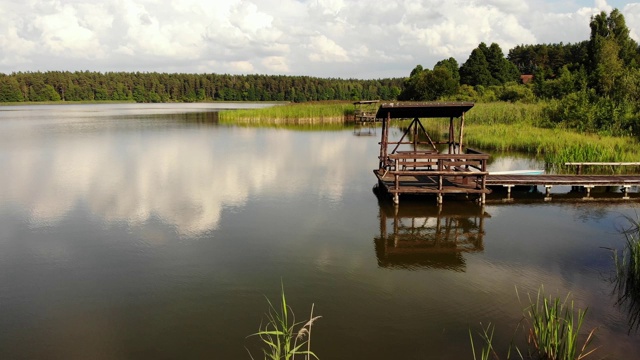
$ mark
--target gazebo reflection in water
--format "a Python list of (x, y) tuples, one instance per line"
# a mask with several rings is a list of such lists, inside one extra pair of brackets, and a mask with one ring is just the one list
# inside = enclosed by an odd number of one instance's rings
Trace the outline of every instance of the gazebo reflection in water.
[(402, 269), (435, 268), (447, 269), (457, 271), (465, 271), (465, 261), (462, 253), (469, 252), (483, 252), (484, 226), (484, 220), (490, 216), (481, 205), (471, 205), (467, 202), (451, 202), (444, 206), (427, 205), (422, 201), (404, 201), (401, 207), (391, 203), (382, 196), (378, 196), (379, 206), (380, 236), (375, 238), (375, 250), (379, 267)]

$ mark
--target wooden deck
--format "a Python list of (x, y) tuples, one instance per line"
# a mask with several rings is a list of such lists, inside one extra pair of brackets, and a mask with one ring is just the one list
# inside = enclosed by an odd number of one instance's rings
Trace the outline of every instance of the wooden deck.
[(492, 186), (500, 185), (505, 186), (518, 186), (523, 185), (538, 186), (552, 186), (556, 185), (579, 186), (587, 187), (604, 186), (640, 186), (640, 175), (493, 175), (488, 173), (486, 180), (487, 185)]
[[(482, 203), (482, 194), (488, 194), (492, 192), (489, 187), (501, 186), (507, 188), (509, 199), (511, 195), (511, 189), (516, 186), (545, 186), (547, 198), (553, 186), (567, 186), (584, 188), (586, 192), (586, 198), (590, 197), (591, 189), (598, 187), (620, 187), (622, 191), (622, 199), (629, 199), (628, 192), (631, 187), (640, 187), (640, 175), (492, 175), (488, 173), (485, 178), (485, 189), (479, 182), (482, 172), (459, 172), (460, 176), (451, 176), (451, 171), (441, 172), (433, 170), (414, 171), (410, 170), (401, 172), (373, 170), (381, 187), (396, 199), (401, 194), (433, 194), (438, 195), (438, 203), (442, 203), (441, 195), (450, 194), (478, 194)], [(396, 184), (396, 174), (398, 179)]]
[[(490, 193), (492, 190), (478, 188), (477, 181), (467, 181), (466, 184), (462, 177), (448, 176), (442, 176), (442, 187), (439, 180), (441, 173), (432, 170), (432, 175), (426, 174), (429, 172), (423, 172), (419, 175), (414, 175), (410, 174), (398, 176), (399, 187), (395, 187), (395, 175), (389, 172), (380, 174), (379, 170), (373, 170), (375, 174), (388, 193), (393, 194), (402, 194), (406, 193), (411, 194), (437, 194), (442, 193), (475, 194)], [(449, 171), (444, 174), (451, 174)]]
[(502, 186), (507, 188), (509, 198), (511, 193), (511, 188), (515, 186), (545, 186), (547, 198), (550, 196), (550, 191), (553, 186), (564, 186), (581, 187), (585, 189), (589, 198), (591, 191), (594, 187), (621, 187), (623, 192), (623, 199), (629, 199), (628, 192), (630, 188), (640, 186), (640, 175), (492, 175), (489, 173), (486, 178), (486, 186)]

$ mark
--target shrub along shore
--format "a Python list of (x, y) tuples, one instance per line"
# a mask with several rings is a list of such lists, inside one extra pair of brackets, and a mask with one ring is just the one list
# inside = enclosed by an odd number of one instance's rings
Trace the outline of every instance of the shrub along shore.
[[(594, 134), (563, 128), (561, 124), (554, 124), (549, 121), (546, 112), (546, 104), (542, 102), (533, 104), (499, 102), (477, 103), (465, 116), (465, 136), (464, 140), (467, 145), (489, 151), (515, 151), (543, 157), (549, 166), (559, 166), (566, 162), (636, 162), (640, 160), (638, 140), (632, 137), (612, 136), (604, 134)], [(312, 103), (289, 104), (261, 109), (253, 109), (226, 111), (220, 113), (220, 122), (226, 123), (262, 125), (309, 124), (338, 124), (348, 122), (353, 114), (354, 106), (351, 102), (310, 102)], [(447, 132), (448, 119), (424, 122), (430, 132), (441, 134)]]

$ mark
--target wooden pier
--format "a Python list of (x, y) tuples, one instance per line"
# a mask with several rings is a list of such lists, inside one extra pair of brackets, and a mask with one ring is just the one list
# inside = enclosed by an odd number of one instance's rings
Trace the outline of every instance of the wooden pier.
[(488, 174), (486, 181), (487, 186), (502, 186), (507, 188), (509, 199), (511, 196), (511, 189), (515, 186), (545, 186), (546, 195), (550, 200), (551, 190), (552, 186), (567, 186), (584, 188), (586, 192), (585, 198), (589, 198), (592, 189), (596, 187), (620, 187), (622, 190), (623, 199), (630, 199), (629, 194), (630, 187), (640, 187), (640, 175), (494, 175)]
[[(549, 200), (552, 186), (566, 186), (585, 188), (587, 199), (593, 187), (621, 187), (623, 199), (630, 199), (629, 192), (631, 188), (640, 186), (640, 175), (582, 175), (582, 167), (594, 165), (635, 165), (639, 163), (567, 163), (578, 168), (575, 175), (493, 175), (486, 169), (489, 155), (463, 146), (464, 114), (473, 107), (473, 103), (394, 103), (381, 105), (375, 117), (382, 120), (382, 129), (378, 169), (373, 170), (380, 188), (385, 190), (392, 198), (394, 203), (399, 204), (401, 194), (434, 194), (438, 204), (442, 204), (444, 195), (453, 194), (477, 195), (480, 203), (485, 204), (486, 195), (492, 192), (490, 187), (506, 187), (509, 199), (513, 186), (545, 186), (546, 196)], [(448, 140), (439, 142), (433, 141), (421, 122), (420, 118), (450, 118)], [(392, 119), (413, 119), (398, 142), (389, 140), (389, 128)], [(443, 147), (444, 152), (439, 151)]]
[[(473, 107), (473, 103), (393, 103), (380, 105), (376, 117), (382, 120), (382, 131), (380, 144), (379, 167), (374, 172), (381, 188), (385, 189), (392, 197), (395, 204), (399, 203), (400, 194), (435, 194), (439, 204), (443, 203), (443, 194), (478, 194), (483, 204), (486, 194), (491, 192), (486, 185), (488, 154), (468, 149), (462, 154), (463, 145), (464, 113)], [(448, 140), (443, 142), (434, 141), (421, 122), (420, 118), (449, 118), (450, 122)], [(399, 141), (390, 141), (388, 137), (391, 119), (408, 119), (412, 119)], [(455, 119), (459, 119), (459, 132), (456, 133)], [(440, 152), (439, 146), (446, 146), (447, 153)]]

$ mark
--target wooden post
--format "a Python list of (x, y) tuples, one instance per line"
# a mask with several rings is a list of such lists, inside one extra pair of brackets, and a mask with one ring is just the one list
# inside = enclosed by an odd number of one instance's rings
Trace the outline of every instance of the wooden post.
[(461, 119), (459, 133), (459, 149), (458, 153), (461, 154), (463, 153), (463, 137), (464, 127), (465, 117), (465, 113), (463, 112), (461, 116)]
[(455, 140), (454, 135), (455, 131), (454, 126), (454, 118), (452, 117), (450, 118), (449, 135), (449, 141), (448, 139), (449, 145), (449, 154), (453, 154), (455, 153), (454, 148), (455, 150)]
[(410, 130), (413, 132), (413, 149), (414, 153), (417, 149), (418, 151), (418, 121), (421, 121), (416, 118), (412, 124), (413, 125), (413, 129)]

